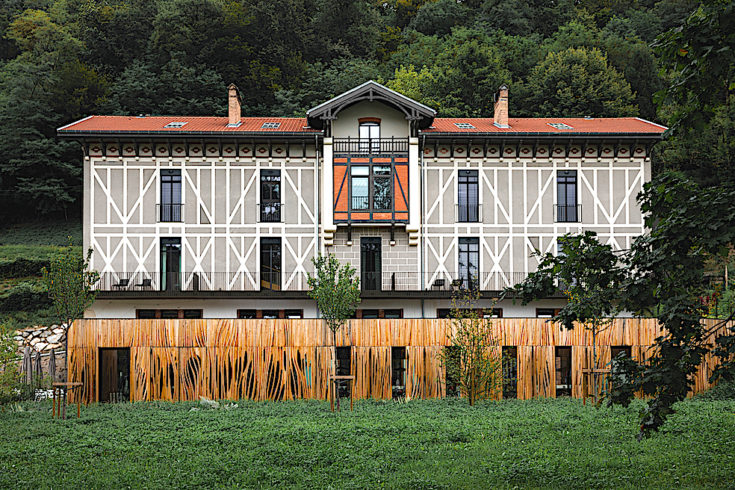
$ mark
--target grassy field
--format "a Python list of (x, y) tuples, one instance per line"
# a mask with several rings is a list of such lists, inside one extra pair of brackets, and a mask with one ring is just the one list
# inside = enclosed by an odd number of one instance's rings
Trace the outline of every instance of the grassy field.
[(0, 266), (0, 323), (14, 329), (30, 326), (50, 324), (58, 321), (52, 309), (44, 304), (36, 304), (22, 310), (4, 307), (4, 301), (8, 296), (18, 292), (24, 287), (41, 287), (40, 264), (47, 261), (64, 246), (68, 244), (68, 237), (72, 236), (72, 242), (81, 255), (82, 230), (80, 222), (52, 221), (8, 225), (0, 227), (0, 264), (11, 264), (23, 259), (34, 262), (34, 270), (26, 270), (20, 275), (3, 274)]
[(735, 481), (735, 401), (688, 401), (681, 404), (662, 432), (642, 442), (635, 441), (638, 403), (628, 409), (596, 409), (571, 399), (491, 402), (470, 409), (462, 400), (446, 400), (399, 402), (358, 401), (354, 412), (331, 413), (325, 402), (306, 401), (266, 403), (240, 402), (236, 409), (209, 409), (195, 403), (148, 403), (92, 406), (83, 408), (82, 419), (51, 420), (49, 403), (23, 405), (24, 410), (0, 412), (0, 488), (213, 487), (273, 487), (277, 486), (354, 488), (382, 486), (396, 488), (579, 487), (731, 487)]

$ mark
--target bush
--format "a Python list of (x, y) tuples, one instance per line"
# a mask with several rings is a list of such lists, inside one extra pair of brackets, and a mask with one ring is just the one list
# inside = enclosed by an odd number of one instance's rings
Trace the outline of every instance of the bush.
[(707, 391), (697, 395), (697, 398), (708, 401), (722, 401), (735, 400), (735, 381), (723, 381), (725, 380), (719, 382), (716, 386)]
[(49, 260), (43, 259), (19, 257), (13, 260), (0, 260), (0, 279), (5, 278), (13, 278), (33, 276), (41, 276), (41, 268), (49, 266)]
[(47, 290), (43, 287), (29, 282), (23, 282), (12, 288), (7, 294), (0, 295), (0, 312), (7, 312), (23, 310), (26, 311), (33, 311), (39, 309), (48, 308), (51, 304), (51, 300), (49, 299)]
[(0, 325), (0, 406), (14, 401), (18, 401), (22, 392), (21, 377), (18, 367), (19, 358), (16, 351), (17, 346), (13, 337), (12, 332), (2, 325)]

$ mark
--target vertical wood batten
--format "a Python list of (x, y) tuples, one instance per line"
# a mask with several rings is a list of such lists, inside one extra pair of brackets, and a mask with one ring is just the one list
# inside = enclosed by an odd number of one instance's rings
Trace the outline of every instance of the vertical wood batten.
[[(206, 319), (179, 320), (89, 319), (76, 321), (68, 334), (69, 360), (69, 380), (83, 382), (82, 388), (73, 392), (71, 398), (87, 403), (98, 400), (99, 348), (130, 348), (131, 376), (130, 381), (131, 401), (158, 400), (195, 400), (199, 397), (262, 400), (309, 398), (327, 398), (328, 380), (333, 358), (333, 337), (322, 320), (270, 319), (266, 320)], [(337, 346), (352, 346), (351, 372), (355, 375), (355, 398), (391, 398), (391, 346), (405, 346), (407, 355), (406, 390), (410, 398), (443, 397), (445, 372), (438, 357), (454, 325), (449, 319), (374, 319), (370, 320), (350, 320), (337, 334)], [(571, 331), (543, 319), (505, 319), (493, 320), (493, 332), (500, 346), (518, 346), (518, 397), (523, 399), (541, 396), (555, 397), (555, 346), (572, 346), (572, 396), (581, 396), (581, 369), (592, 365), (591, 333), (578, 325)], [(598, 368), (605, 368), (610, 360), (610, 346), (629, 345), (635, 360), (644, 361), (654, 355), (650, 345), (664, 332), (655, 319), (618, 318), (598, 338)], [(694, 376), (694, 392), (710, 388), (709, 378), (716, 361), (712, 355), (707, 355), (704, 364)], [(704, 320), (703, 327), (712, 328), (717, 320)]]

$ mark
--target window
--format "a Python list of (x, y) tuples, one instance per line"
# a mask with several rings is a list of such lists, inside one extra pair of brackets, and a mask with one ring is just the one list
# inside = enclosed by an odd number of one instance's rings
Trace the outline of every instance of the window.
[(299, 319), (303, 318), (303, 309), (268, 309), (264, 310), (250, 309), (239, 309), (237, 312), (237, 319)]
[(281, 123), (279, 122), (264, 122), (261, 127), (263, 129), (277, 129), (280, 127)]
[(572, 378), (571, 347), (555, 347), (555, 354), (556, 386), (556, 396), (571, 396), (572, 384)]
[(479, 238), (459, 238), (458, 251), (458, 280), (461, 281), (460, 287), (473, 288), (478, 287), (479, 275)]
[(479, 219), (479, 201), (478, 174), (478, 170), (460, 170), (458, 178), (458, 222), (477, 222)]
[(280, 170), (261, 170), (260, 177), (260, 183), (261, 187), (260, 192), (260, 218), (261, 222), (281, 222), (281, 179)]
[(163, 127), (166, 128), (181, 128), (188, 123), (186, 122), (170, 122)]
[(199, 309), (187, 309), (183, 310), (175, 309), (138, 309), (136, 312), (136, 318), (141, 319), (199, 319), (203, 318), (203, 310)]
[[(336, 375), (341, 376), (347, 376), (351, 375), (351, 347), (348, 346), (344, 347), (336, 347)], [(343, 380), (338, 381), (338, 391), (340, 397), (350, 397), (350, 383)]]
[(556, 212), (556, 222), (579, 222), (579, 215), (577, 203), (577, 171), (557, 171), (557, 198), (558, 202)]
[(182, 222), (181, 187), (181, 170), (161, 170), (161, 190), (160, 188), (161, 202), (159, 208), (159, 220), (162, 222)]
[(457, 128), (462, 129), (477, 129), (472, 124), (468, 123), (454, 123)]
[(380, 291), (382, 288), (381, 237), (361, 237), (361, 256), (360, 260), (361, 286), (362, 290)]
[(380, 151), (380, 125), (376, 122), (371, 121), (369, 122), (364, 122), (360, 123), (359, 127), (360, 151), (366, 153), (376, 153)]
[(407, 366), (406, 349), (405, 347), (392, 347), (391, 352), (392, 384), (392, 398), (398, 398), (405, 397), (406, 393), (406, 370)]
[(356, 167), (351, 167), (351, 200), (352, 210), (369, 210), (369, 180), (370, 168), (366, 166), (358, 166)]
[(286, 319), (302, 319), (303, 317), (303, 310), (301, 309), (292, 309), (288, 310), (285, 310), (284, 315)]
[[(486, 309), (481, 309), (477, 310), (478, 318), (488, 319), (497, 318), (503, 318), (503, 308), (494, 308), (490, 309), (488, 308)], [(447, 308), (440, 308), (436, 310), (437, 312), (437, 318), (444, 319), (449, 318), (453, 318), (453, 309)], [(466, 316), (473, 310), (464, 308), (458, 309), (460, 316)]]
[(403, 310), (401, 309), (386, 309), (383, 313), (383, 317), (387, 319), (399, 319), (403, 318)]
[(246, 309), (244, 310), (242, 309), (237, 311), (237, 318), (240, 319), (255, 319), (257, 318), (257, 314), (256, 310), (252, 309)]
[(494, 308), (490, 309), (486, 309), (482, 310), (482, 318), (488, 319), (497, 318), (502, 318), (503, 314), (502, 313), (502, 308)]
[(380, 316), (380, 311), (376, 309), (363, 309), (362, 312), (362, 319), (378, 319)]
[(392, 168), (388, 165), (376, 165), (371, 167), (365, 166), (350, 166), (351, 184), (351, 207), (352, 211), (372, 210), (379, 211), (387, 211), (391, 210), (393, 205), (392, 178)]
[(611, 359), (615, 358), (621, 354), (626, 357), (631, 358), (632, 356), (632, 350), (631, 346), (611, 346)]
[(261, 289), (280, 290), (281, 286), (281, 238), (261, 238)]
[(155, 319), (156, 317), (156, 310), (142, 309), (138, 309), (140, 310), (136, 310), (136, 318), (141, 319)]
[(574, 128), (564, 123), (546, 123), (550, 126), (556, 129), (563, 130), (573, 130)]
[(552, 318), (557, 314), (559, 310), (558, 309), (550, 308), (536, 308), (536, 317), (539, 318)]
[(503, 378), (502, 394), (504, 399), (513, 398), (517, 398), (517, 347), (513, 346), (502, 346), (501, 350)]
[(164, 291), (176, 291), (180, 289), (181, 273), (181, 238), (160, 238), (160, 257), (161, 289)]

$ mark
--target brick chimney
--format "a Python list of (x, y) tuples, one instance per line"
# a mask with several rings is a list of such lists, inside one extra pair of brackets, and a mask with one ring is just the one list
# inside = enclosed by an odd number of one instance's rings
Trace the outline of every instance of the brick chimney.
[(494, 126), (501, 128), (509, 128), (508, 119), (508, 87), (503, 84), (495, 95), (494, 114)]
[(241, 123), (241, 108), (239, 92), (235, 84), (230, 84), (228, 87), (228, 127), (238, 127)]

